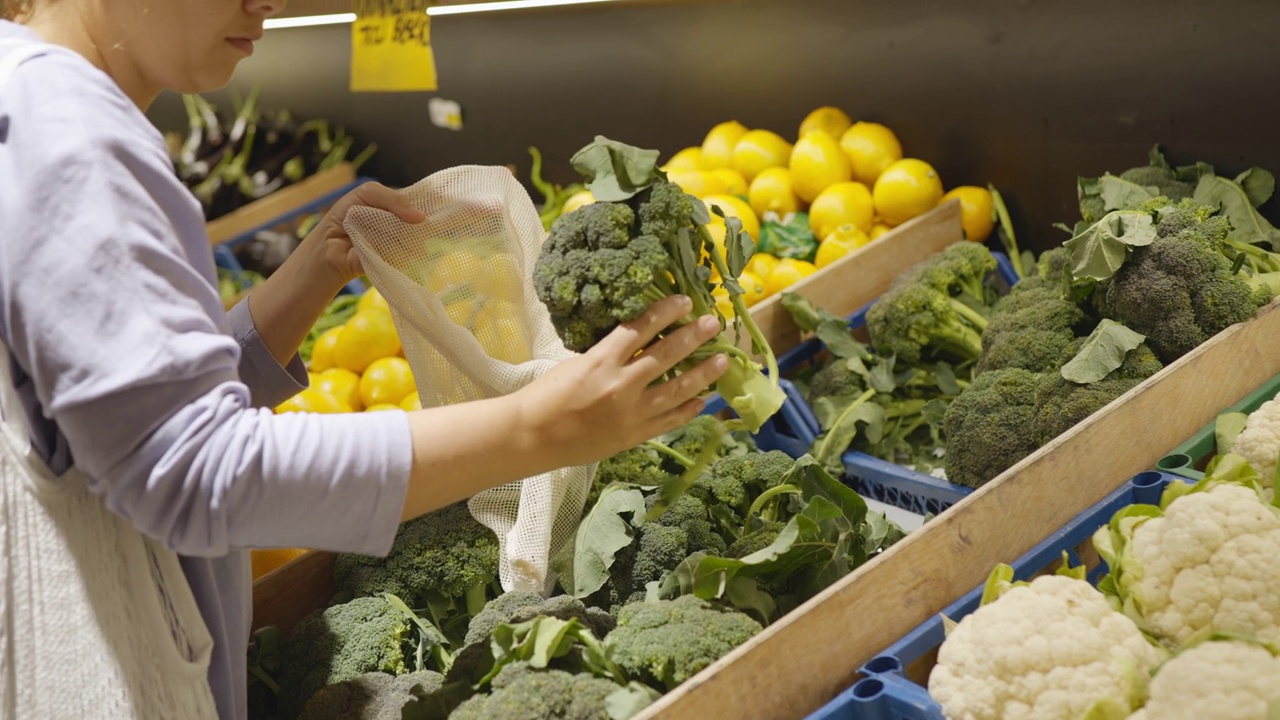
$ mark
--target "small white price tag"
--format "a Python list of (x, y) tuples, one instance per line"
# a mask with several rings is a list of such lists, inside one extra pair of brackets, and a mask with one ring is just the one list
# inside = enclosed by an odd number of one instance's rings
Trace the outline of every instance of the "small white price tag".
[(457, 131), (462, 129), (463, 125), (461, 106), (457, 102), (440, 98), (430, 98), (429, 103), (429, 116), (432, 123), (438, 127)]

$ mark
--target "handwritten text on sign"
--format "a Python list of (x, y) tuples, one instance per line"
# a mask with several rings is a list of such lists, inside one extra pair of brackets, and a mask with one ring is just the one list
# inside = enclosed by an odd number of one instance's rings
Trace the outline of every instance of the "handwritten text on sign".
[(352, 27), (352, 58), (350, 88), (352, 92), (396, 92), (433, 91), (437, 89), (436, 67), (430, 41), (430, 19), (426, 13), (429, 0), (355, 0), (357, 19)]

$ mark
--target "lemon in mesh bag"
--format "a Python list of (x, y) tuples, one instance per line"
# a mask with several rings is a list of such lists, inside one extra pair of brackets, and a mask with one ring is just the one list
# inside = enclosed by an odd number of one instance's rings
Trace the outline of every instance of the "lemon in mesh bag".
[[(402, 191), (427, 218), (420, 224), (406, 224), (390, 213), (366, 207), (351, 208), (344, 223), (369, 278), (386, 299), (417, 384), (421, 406), (428, 408), (506, 395), (516, 391), (574, 354), (560, 342), (545, 308), (534, 293), (530, 277), (545, 234), (528, 192), (504, 168), (467, 166), (443, 170)], [(505, 589), (547, 592), (555, 581), (548, 568), (549, 556), (574, 535), (593, 477), (594, 465), (562, 469), (478, 493), (468, 503), (473, 516), (496, 533), (500, 547), (500, 582)]]

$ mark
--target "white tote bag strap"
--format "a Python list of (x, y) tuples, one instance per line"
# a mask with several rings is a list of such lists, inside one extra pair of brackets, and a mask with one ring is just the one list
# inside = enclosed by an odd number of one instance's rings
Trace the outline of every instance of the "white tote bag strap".
[[(0, 343), (0, 568), (0, 720), (82, 720), (217, 720), (218, 714), (207, 676), (213, 643), (175, 552), (142, 535), (130, 522), (110, 511), (77, 469), (56, 477), (31, 445), (27, 410), (14, 387), (13, 366), (8, 350)], [(51, 45), (0, 40), (0, 91), (20, 63), (51, 51)]]

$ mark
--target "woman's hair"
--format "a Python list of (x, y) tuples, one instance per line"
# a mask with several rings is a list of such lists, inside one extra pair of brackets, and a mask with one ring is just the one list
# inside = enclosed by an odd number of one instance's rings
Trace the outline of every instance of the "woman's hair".
[(20, 17), (30, 14), (32, 7), (32, 0), (0, 0), (0, 19), (11, 20), (15, 20)]

